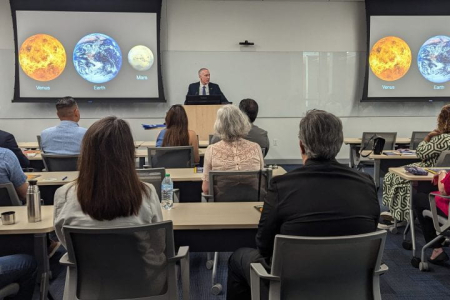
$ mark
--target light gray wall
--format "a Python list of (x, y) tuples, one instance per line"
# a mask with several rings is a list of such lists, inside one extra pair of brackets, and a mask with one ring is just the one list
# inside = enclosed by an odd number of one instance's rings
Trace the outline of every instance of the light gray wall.
[[(343, 120), (345, 137), (359, 137), (363, 131), (397, 131), (399, 136), (408, 138), (413, 130), (434, 129), (436, 116), (443, 103), (360, 103), (365, 63), (365, 17), (364, 2), (347, 2), (223, 1), (167, 0), (163, 2), (161, 32), (162, 68), (167, 104), (80, 104), (82, 119), (79, 125), (87, 127), (101, 117), (113, 114), (126, 119), (130, 122), (136, 140), (150, 140), (155, 138), (156, 132), (142, 130), (141, 123), (156, 123), (162, 121), (166, 111), (170, 105), (183, 102), (188, 84), (197, 80), (196, 72), (201, 67), (209, 67), (212, 81), (219, 83), (227, 98), (237, 104), (243, 97), (252, 97), (260, 103), (260, 115), (255, 124), (269, 131), (271, 142), (275, 139), (278, 145), (270, 149), (267, 159), (299, 159), (297, 135), (299, 119), (311, 108), (325, 109), (338, 115)], [(13, 133), (18, 141), (31, 141), (42, 130), (57, 123), (53, 105), (12, 103), (14, 84), (14, 50), (12, 24), (8, 0), (0, 0), (0, 128)], [(238, 43), (244, 39), (255, 43), (254, 47), (241, 47)], [(348, 149), (345, 145), (339, 154), (339, 158), (348, 158)]]

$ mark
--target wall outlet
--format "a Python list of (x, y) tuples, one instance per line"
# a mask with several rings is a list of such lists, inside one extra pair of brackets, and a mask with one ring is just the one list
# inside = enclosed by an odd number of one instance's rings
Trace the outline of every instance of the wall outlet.
[(278, 144), (278, 139), (273, 139), (273, 146), (277, 146)]

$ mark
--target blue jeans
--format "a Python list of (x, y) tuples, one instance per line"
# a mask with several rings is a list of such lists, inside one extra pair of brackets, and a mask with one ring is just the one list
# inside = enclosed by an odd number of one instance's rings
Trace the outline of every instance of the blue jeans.
[(17, 254), (13, 255), (5, 256), (0, 257), (0, 289), (12, 283), (19, 283), (20, 289), (17, 295), (7, 299), (12, 299), (23, 300), (32, 299), (33, 294), (35, 287), (36, 278), (37, 270), (37, 264), (35, 260), (32, 256), (24, 254)]

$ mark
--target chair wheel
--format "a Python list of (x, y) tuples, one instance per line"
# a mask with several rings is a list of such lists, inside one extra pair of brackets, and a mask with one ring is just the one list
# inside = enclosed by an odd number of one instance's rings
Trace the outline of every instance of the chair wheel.
[(206, 267), (209, 271), (210, 270), (212, 269), (214, 264), (214, 260), (208, 260), (206, 263)]
[(419, 266), (419, 270), (424, 272), (429, 271), (429, 266), (427, 262), (420, 262)]
[(222, 291), (222, 285), (220, 283), (216, 283), (218, 284), (213, 285), (211, 289), (211, 293), (214, 295), (219, 295)]
[(408, 240), (404, 240), (402, 243), (402, 247), (407, 250), (412, 250), (412, 242)]
[(421, 259), (418, 257), (414, 257), (411, 259), (411, 263), (413, 267), (418, 268), (419, 268), (419, 265), (422, 264)]
[(398, 233), (398, 229), (396, 227), (393, 227), (389, 228), (389, 231), (393, 234), (397, 234)]

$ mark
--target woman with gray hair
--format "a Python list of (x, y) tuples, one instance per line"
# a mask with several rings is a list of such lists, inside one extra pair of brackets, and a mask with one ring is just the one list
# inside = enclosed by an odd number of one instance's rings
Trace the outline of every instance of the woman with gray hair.
[(251, 171), (263, 169), (264, 161), (261, 149), (259, 145), (244, 139), (251, 128), (251, 124), (247, 116), (238, 108), (232, 105), (225, 105), (217, 111), (217, 118), (214, 127), (216, 135), (220, 137), (221, 141), (209, 146), (206, 151), (204, 161), (203, 181), (202, 190), (207, 195), (209, 191), (209, 170), (232, 171)]

